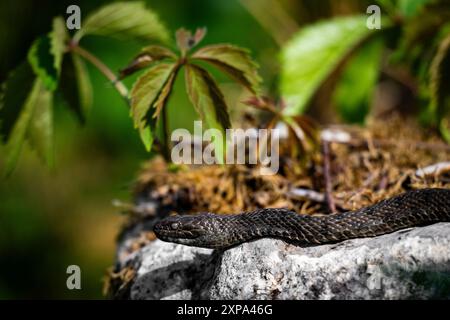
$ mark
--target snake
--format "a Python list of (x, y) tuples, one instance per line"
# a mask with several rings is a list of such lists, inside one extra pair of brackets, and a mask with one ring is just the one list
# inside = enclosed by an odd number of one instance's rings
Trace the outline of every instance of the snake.
[(225, 214), (203, 213), (192, 215), (181, 215), (169, 216), (156, 223), (153, 229), (157, 237), (161, 240), (196, 247), (215, 249), (227, 249), (243, 243), (252, 241), (262, 238), (269, 238), (280, 239), (290, 244), (301, 246), (310, 246), (335, 243), (350, 239), (359, 238), (373, 237), (404, 229), (450, 221), (450, 189), (434, 188), (411, 190), (357, 210), (325, 215), (316, 215), (302, 214), (283, 208), (266, 208), (238, 214)]

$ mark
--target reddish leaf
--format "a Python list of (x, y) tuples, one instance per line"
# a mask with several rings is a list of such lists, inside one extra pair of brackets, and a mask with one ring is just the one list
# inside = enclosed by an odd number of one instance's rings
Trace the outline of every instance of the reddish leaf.
[(186, 52), (193, 48), (194, 47), (203, 39), (206, 34), (206, 28), (198, 28), (195, 33), (196, 34), (192, 35), (191, 31), (187, 30), (183, 28), (180, 28), (176, 33), (176, 37), (177, 45), (181, 52)]

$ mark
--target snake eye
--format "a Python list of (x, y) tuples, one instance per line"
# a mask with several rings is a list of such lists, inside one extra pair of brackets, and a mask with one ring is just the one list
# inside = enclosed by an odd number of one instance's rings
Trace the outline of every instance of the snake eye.
[(178, 229), (180, 227), (180, 223), (179, 222), (175, 222), (171, 224), (171, 228), (174, 230)]

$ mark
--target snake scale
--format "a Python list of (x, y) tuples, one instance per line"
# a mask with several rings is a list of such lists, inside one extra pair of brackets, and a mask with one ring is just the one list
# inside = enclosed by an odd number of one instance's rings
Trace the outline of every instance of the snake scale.
[(299, 214), (289, 210), (276, 208), (261, 209), (247, 213), (224, 215), (207, 213), (196, 215), (170, 216), (157, 223), (154, 227), (154, 231), (159, 239), (191, 246), (219, 249), (225, 249), (246, 242), (266, 237), (280, 239), (292, 244), (303, 246), (317, 245), (337, 242), (354, 238), (371, 237), (393, 232), (401, 229), (432, 224), (434, 223), (450, 221), (450, 189), (438, 189), (434, 188), (409, 191), (400, 195), (384, 200), (376, 204), (354, 211), (319, 216)]

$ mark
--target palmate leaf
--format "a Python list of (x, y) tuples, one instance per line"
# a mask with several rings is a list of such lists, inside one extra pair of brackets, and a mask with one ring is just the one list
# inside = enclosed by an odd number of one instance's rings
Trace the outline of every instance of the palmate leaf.
[(74, 39), (78, 42), (84, 35), (96, 35), (109, 36), (121, 39), (149, 40), (157, 40), (166, 43), (169, 39), (169, 34), (166, 28), (155, 13), (146, 7), (144, 2), (119, 2), (107, 5), (92, 13), (85, 19), (81, 29), (75, 34)]
[(33, 87), (28, 96), (21, 110), (18, 118), (14, 125), (5, 148), (6, 157), (5, 162), (4, 174), (9, 175), (15, 167), (21, 151), (24, 141), (28, 138), (32, 146), (37, 150), (38, 154), (46, 159), (49, 164), (53, 163), (52, 136), (52, 117), (51, 113), (52, 103), (52, 92), (47, 89), (39, 78), (35, 78)]
[(134, 121), (134, 125), (139, 131), (142, 140), (147, 150), (150, 151), (153, 140), (152, 133), (156, 124), (156, 120), (152, 116), (152, 108), (157, 100), (164, 86), (168, 80), (171, 74), (175, 70), (176, 64), (172, 63), (160, 63), (151, 67), (142, 75), (138, 78), (133, 87), (130, 94), (131, 104), (131, 115)]
[(84, 62), (80, 57), (72, 53), (66, 55), (63, 60), (63, 65), (61, 74), (60, 91), (69, 108), (76, 114), (81, 123), (84, 123), (87, 115), (92, 105), (93, 97), (92, 86), (88, 71)]
[(185, 72), (187, 92), (190, 99), (200, 117), (210, 129), (218, 129), (222, 134), (222, 141), (214, 137), (215, 152), (216, 158), (222, 164), (224, 159), (225, 137), (225, 129), (230, 128), (231, 126), (226, 104), (223, 95), (211, 75), (204, 69), (195, 65), (187, 64), (186, 66)]
[(332, 73), (339, 64), (352, 49), (373, 31), (366, 27), (366, 16), (353, 16), (351, 17), (341, 17), (313, 24), (300, 30), (287, 44), (282, 50), (281, 57), (281, 75), (280, 90), (286, 101), (287, 106), (284, 110), (285, 115), (292, 115), (301, 114), (305, 109), (307, 104), (312, 96), (328, 75)]
[(198, 59), (206, 61), (214, 65), (240, 83), (253, 93), (258, 93), (260, 88), (260, 84), (262, 80), (257, 71), (258, 65), (252, 60), (248, 50), (227, 44), (222, 44), (218, 45), (213, 45), (204, 47), (196, 51), (192, 56), (193, 59)]

